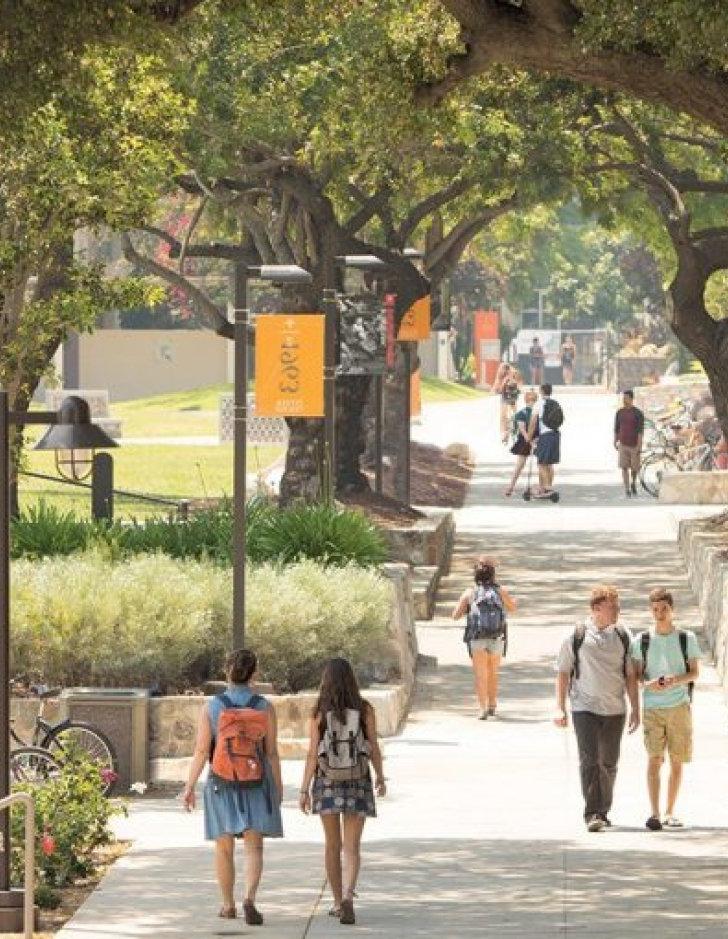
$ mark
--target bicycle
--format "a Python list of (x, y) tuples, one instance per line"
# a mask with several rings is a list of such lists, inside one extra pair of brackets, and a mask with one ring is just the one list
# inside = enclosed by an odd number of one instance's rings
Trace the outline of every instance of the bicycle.
[(702, 443), (681, 448), (677, 442), (672, 441), (646, 454), (640, 466), (639, 475), (641, 485), (648, 494), (658, 498), (661, 481), (667, 471), (680, 472), (692, 470), (711, 471), (719, 468), (713, 440), (707, 439)]
[[(31, 743), (22, 740), (14, 728), (11, 720), (10, 735), (18, 747), (11, 755), (11, 762), (19, 754), (16, 763), (24, 762), (26, 772), (31, 773), (31, 769), (48, 778), (59, 771), (68, 753), (80, 753), (97, 764), (103, 785), (104, 795), (110, 795), (113, 791), (118, 773), (117, 757), (113, 746), (104, 733), (87, 722), (67, 719), (52, 724), (44, 719), (45, 704), (48, 699), (57, 697), (62, 689), (43, 686), (31, 686), (29, 690), (31, 695), (39, 699), (40, 705), (36, 720)], [(50, 759), (43, 759), (42, 754), (46, 754)], [(22, 774), (23, 768), (19, 765), (18, 771)]]

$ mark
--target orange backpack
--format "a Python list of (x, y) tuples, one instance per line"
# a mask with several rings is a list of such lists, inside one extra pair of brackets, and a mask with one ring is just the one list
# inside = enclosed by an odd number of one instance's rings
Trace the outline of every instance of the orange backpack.
[(264, 777), (263, 754), (263, 744), (268, 728), (268, 714), (262, 710), (256, 710), (255, 705), (265, 700), (258, 695), (253, 695), (245, 707), (236, 706), (227, 695), (223, 694), (218, 697), (224, 707), (219, 716), (211, 758), (211, 769), (213, 774), (221, 780), (247, 786), (257, 786), (262, 784)]

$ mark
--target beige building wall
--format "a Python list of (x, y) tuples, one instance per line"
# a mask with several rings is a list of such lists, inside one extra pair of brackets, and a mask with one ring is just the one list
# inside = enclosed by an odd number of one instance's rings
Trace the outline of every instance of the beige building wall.
[(232, 343), (207, 330), (140, 330), (104, 329), (93, 334), (79, 336), (79, 387), (108, 389), (111, 401), (127, 400), (156, 394), (195, 389), (204, 386), (226, 382), (228, 378), (228, 348)]

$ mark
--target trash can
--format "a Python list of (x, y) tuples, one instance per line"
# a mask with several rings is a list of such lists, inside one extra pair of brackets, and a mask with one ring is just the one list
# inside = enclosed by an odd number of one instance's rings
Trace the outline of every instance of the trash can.
[(130, 786), (136, 782), (148, 782), (148, 737), (149, 691), (144, 689), (86, 688), (70, 688), (61, 693), (61, 715), (63, 719), (68, 718), (89, 723), (106, 735), (113, 746), (117, 756), (119, 777), (114, 792), (121, 794), (128, 792)]

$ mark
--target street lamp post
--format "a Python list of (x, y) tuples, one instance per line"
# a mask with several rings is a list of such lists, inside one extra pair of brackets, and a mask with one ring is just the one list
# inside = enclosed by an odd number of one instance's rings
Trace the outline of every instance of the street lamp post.
[(247, 362), (247, 340), (250, 316), (248, 306), (247, 287), (250, 279), (282, 286), (309, 285), (313, 279), (311, 273), (296, 265), (267, 265), (253, 266), (236, 259), (235, 266), (234, 309), (234, 402), (233, 473), (233, 605), (232, 648), (236, 649), (245, 646), (245, 568), (246, 560), (247, 432), (248, 413), (247, 394), (248, 375)]
[(550, 288), (538, 288), (534, 291), (538, 294), (538, 328), (543, 329), (544, 300), (544, 296), (550, 291)]
[[(63, 448), (71, 450), (91, 450), (116, 447), (117, 443), (100, 428), (92, 424), (88, 403), (82, 398), (70, 396), (63, 401), (59, 411), (13, 412), (9, 411), (9, 397), (7, 391), (0, 389), (0, 801), (10, 795), (10, 511), (10, 458), (9, 435), (11, 426), (34, 424), (52, 424), (40, 443), (50, 444), (47, 448), (55, 449), (54, 443), (60, 443)], [(23, 891), (10, 889), (10, 833), (9, 812), (3, 811), (0, 815), (0, 932), (20, 932), (22, 924)]]

